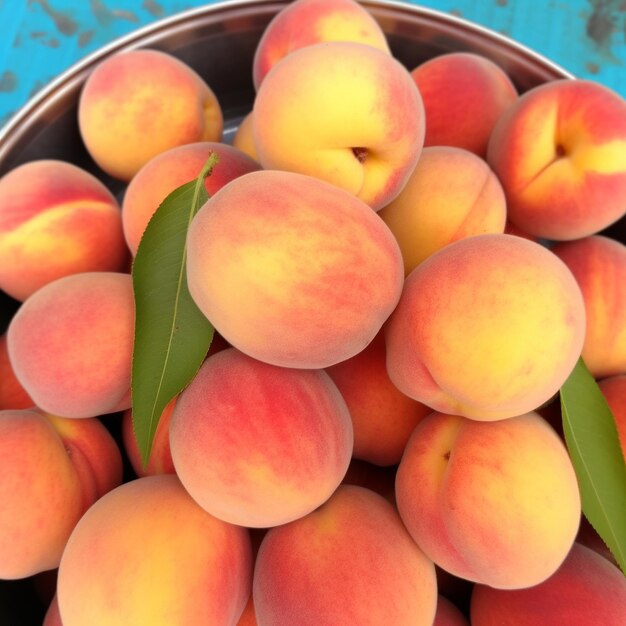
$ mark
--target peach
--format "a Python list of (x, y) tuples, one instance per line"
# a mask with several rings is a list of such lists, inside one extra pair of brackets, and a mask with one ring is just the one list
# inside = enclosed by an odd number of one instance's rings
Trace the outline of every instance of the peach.
[(258, 162), (258, 156), (254, 142), (253, 129), (252, 112), (249, 112), (242, 120), (237, 129), (233, 138), (232, 146), (243, 152)]
[(265, 76), (276, 63), (292, 52), (303, 47), (322, 42), (335, 41), (355, 42), (369, 45), (390, 54), (389, 46), (382, 28), (369, 12), (355, 0), (295, 0), (279, 11), (266, 27), (256, 49), (253, 61), (253, 81), (257, 91)]
[(134, 331), (134, 304), (132, 280), (129, 274), (109, 272), (87, 272), (60, 278), (41, 288), (24, 302), (14, 316), (7, 331), (8, 353), (17, 378), (38, 406), (47, 412), (68, 417), (92, 417), (125, 409), (130, 406), (130, 381)]
[(582, 356), (593, 377), (599, 378), (626, 373), (626, 293), (623, 286), (626, 282), (626, 246), (618, 241), (598, 234), (573, 241), (556, 243), (551, 250), (566, 264), (576, 279), (581, 290), (586, 308), (586, 333)]
[(289, 54), (266, 76), (257, 93), (253, 110), (253, 127), (254, 141), (261, 165), (265, 168), (291, 171), (316, 177), (349, 191), (376, 210), (389, 203), (403, 188), (420, 155), (423, 144), (425, 121), (420, 94), (407, 69), (389, 54), (368, 45), (350, 42), (327, 42), (307, 46)]
[(561, 567), (547, 580), (531, 588), (515, 590), (500, 590), (476, 584), (471, 601), (471, 626), (499, 626), (503, 624), (514, 624), (518, 626), (543, 626), (547, 624), (575, 626), (588, 626), (595, 624), (605, 626), (623, 626), (626, 613), (626, 579), (617, 567), (590, 549), (575, 543)]
[(581, 514), (581, 505), (576, 476), (565, 446), (550, 426), (536, 412), (488, 423), (441, 413), (433, 413), (418, 425), (408, 443), (396, 476), (396, 496), (399, 513), (410, 534), (429, 558), (446, 571), (468, 580), (503, 589), (520, 588), (538, 584), (553, 574), (566, 557), (575, 539)]
[(402, 258), (397, 242), (380, 217), (360, 200), (343, 190), (312, 177), (282, 171), (258, 171), (239, 177), (218, 191), (192, 220), (187, 237), (187, 276), (190, 293), (198, 306), (227, 342), (254, 358), (281, 366), (323, 368), (355, 355), (373, 339), (398, 302), (403, 284)]
[(171, 420), (171, 415), (176, 401), (175, 397), (165, 408), (160, 416), (158, 424), (155, 432), (150, 454), (147, 465), (144, 467), (134, 431), (132, 420), (132, 409), (127, 409), (122, 416), (122, 439), (124, 450), (135, 473), (139, 477), (160, 474), (174, 474), (175, 470), (171, 455), (169, 439), (169, 427)]
[(23, 409), (33, 407), (35, 403), (33, 401), (17, 379), (9, 359), (7, 345), (7, 335), (5, 333), (0, 336), (0, 410), (11, 409)]
[(279, 626), (333, 624), (334, 626), (392, 624), (397, 625), (432, 626), (438, 597), (433, 565), (409, 536), (392, 505), (382, 497), (362, 487), (345, 485), (340, 487), (324, 505), (308, 515), (291, 523), (270, 529), (261, 544), (255, 566), (253, 584), (253, 597), (258, 623)]
[(453, 52), (436, 56), (420, 64), (410, 72), (422, 95), (427, 122), (424, 146), (452, 146), (468, 150), (482, 157), (486, 156), (488, 143), (493, 127), (504, 111), (516, 101), (518, 96), (517, 90), (505, 71), (490, 59), (474, 53), (464, 52)]
[(522, 414), (538, 407), (554, 395), (571, 372), (581, 353), (585, 331), (585, 308), (580, 290), (571, 272), (552, 252), (537, 243), (513, 235), (486, 234), (469, 237), (446, 246), (417, 267), (407, 278), (400, 302), (386, 325), (387, 363), (390, 378), (401, 391), (438, 411), (461, 415), (479, 420), (495, 420)]
[(439, 594), (437, 602), (437, 609), (433, 626), (469, 626), (469, 623), (459, 608), (444, 596), (440, 595)]
[(605, 378), (598, 381), (598, 385), (605, 398), (614, 418), (621, 447), (626, 459), (626, 373), (623, 373)]
[(105, 427), (95, 418), (79, 420), (67, 419), (45, 414), (33, 409), (0, 411), (0, 499), (2, 503), (0, 510), (0, 579), (15, 579), (27, 577), (57, 567), (70, 534), (83, 513), (93, 502), (122, 481), (122, 459), (117, 445)]
[(269, 527), (301, 517), (326, 501), (342, 480), (351, 458), (353, 435), (349, 413), (341, 395), (326, 373), (321, 370), (302, 370), (272, 366), (249, 357), (231, 347), (209, 357), (176, 402), (170, 424), (170, 446), (176, 472), (185, 488), (200, 505), (217, 518), (247, 527)]
[(213, 91), (191, 67), (171, 54), (155, 50), (139, 49), (115, 54), (102, 61), (87, 77), (78, 101), (78, 119), (81, 136), (90, 155), (103, 170), (117, 179), (129, 181), (140, 168), (158, 154), (176, 146), (201, 141), (219, 141), (222, 135), (223, 119), (220, 105)]
[(58, 580), (58, 602), (63, 626), (118, 626), (122, 624), (149, 624), (153, 626), (224, 624), (236, 624), (250, 594), (252, 566), (250, 539), (246, 529), (227, 524), (211, 516), (196, 504), (172, 474), (139, 478), (126, 483), (106, 494), (85, 513), (70, 536), (59, 567)]
[(205, 179), (205, 187), (208, 194), (212, 195), (227, 182), (243, 174), (259, 169), (259, 165), (245, 154), (228, 145), (212, 142), (199, 142), (169, 149), (154, 157), (137, 172), (127, 187), (122, 204), (122, 220), (125, 238), (132, 253), (136, 253), (139, 242), (150, 219), (158, 207), (169, 194), (180, 186), (191, 181), (197, 177), (202, 167), (212, 153), (216, 153), (220, 161), (214, 168), (210, 176)]
[(353, 457), (381, 465), (393, 465), (399, 462), (406, 443), (414, 428), (421, 419), (430, 413), (432, 409), (410, 398), (398, 390), (388, 377), (386, 365), (386, 353), (384, 336), (381, 331), (368, 346), (355, 356), (327, 368), (327, 372), (335, 383), (347, 404), (353, 424), (354, 436)]
[(128, 254), (124, 240), (119, 205), (110, 191), (90, 173), (70, 163), (57, 160), (35, 160), (16, 167), (0, 178), (0, 288), (21, 302), (39, 288), (55, 279), (68, 275), (88, 271), (120, 271), (125, 264)]
[(564, 79), (543, 84), (523, 94), (499, 119), (490, 137), (487, 159), (502, 183), (507, 198), (508, 218), (519, 228), (535, 236), (557, 240), (571, 240), (595, 234), (619, 219), (626, 211), (626, 101), (619, 94), (600, 84), (580, 79)]
[(434, 146), (425, 148), (405, 187), (396, 198), (378, 213), (389, 227), (398, 241), (403, 255), (406, 276), (431, 254), (450, 243), (472, 235), (487, 233), (503, 233), (506, 222), (506, 202), (503, 190), (495, 174), (483, 159), (468, 151), (459, 148)]

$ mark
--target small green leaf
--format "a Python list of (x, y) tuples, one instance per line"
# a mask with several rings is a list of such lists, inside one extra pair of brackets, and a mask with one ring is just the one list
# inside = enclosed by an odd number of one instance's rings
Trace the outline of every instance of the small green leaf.
[(165, 407), (193, 378), (205, 357), (212, 341), (214, 329), (189, 295), (186, 277), (186, 236), (190, 222), (199, 209), (209, 199), (203, 182), (218, 161), (217, 154), (213, 153), (203, 167), (197, 179), (178, 188), (165, 199), (151, 219), (143, 235), (133, 263), (132, 272), (135, 301), (135, 333), (131, 382), (133, 426), (143, 464), (147, 464), (159, 419)]
[(615, 420), (600, 389), (581, 358), (560, 391), (563, 425), (566, 442), (578, 479), (582, 502), (583, 513), (612, 552), (622, 571), (626, 573), (626, 464), (619, 442)]

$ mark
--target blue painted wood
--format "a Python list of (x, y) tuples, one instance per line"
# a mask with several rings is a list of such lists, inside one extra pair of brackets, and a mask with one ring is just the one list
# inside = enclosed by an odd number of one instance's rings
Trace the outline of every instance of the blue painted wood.
[[(0, 0), (0, 126), (41, 87), (81, 58), (112, 40), (160, 18), (191, 8), (207, 4), (205, 0)], [(621, 0), (421, 0), (417, 2), (412, 3), (454, 14), (503, 34), (545, 55), (577, 76), (596, 80), (614, 89), (626, 97), (626, 4)]]

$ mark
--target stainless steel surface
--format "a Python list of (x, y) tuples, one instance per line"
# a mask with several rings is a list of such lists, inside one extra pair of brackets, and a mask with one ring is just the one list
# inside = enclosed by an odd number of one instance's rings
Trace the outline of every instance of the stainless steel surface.
[[(234, 0), (185, 12), (150, 25), (118, 40), (87, 57), (54, 80), (13, 117), (0, 133), (0, 176), (21, 163), (40, 158), (62, 159), (77, 164), (95, 174), (120, 198), (125, 185), (103, 173), (90, 158), (81, 141), (77, 123), (77, 104), (81, 88), (87, 76), (104, 58), (124, 50), (148, 47), (168, 51), (194, 68), (214, 90), (224, 111), (226, 140), (232, 135), (242, 117), (251, 109), (254, 96), (251, 68), (255, 47), (266, 25), (287, 2), (260, 0)], [(386, 34), (394, 56), (411, 69), (428, 58), (451, 51), (472, 51), (492, 59), (505, 69), (521, 92), (546, 81), (570, 76), (565, 70), (531, 50), (491, 31), (444, 13), (392, 1), (375, 0), (362, 2), (379, 22)], [(17, 305), (0, 292), (0, 332), (4, 329)]]
[[(81, 87), (90, 71), (105, 58), (120, 51), (136, 48), (149, 47), (170, 52), (192, 66), (214, 89), (224, 109), (228, 132), (232, 132), (238, 121), (251, 107), (254, 95), (251, 77), (251, 63), (257, 41), (271, 17), (287, 3), (262, 0), (235, 0), (192, 10), (161, 21), (114, 42), (75, 65), (45, 88), (10, 121), (0, 133), (0, 175), (19, 164), (37, 158), (63, 158), (97, 171), (81, 144), (76, 121), (76, 107)], [(458, 50), (473, 51), (491, 58), (505, 69), (521, 91), (551, 79), (570, 76), (566, 71), (543, 57), (503, 36), (447, 14), (400, 3), (379, 0), (363, 3), (379, 22), (387, 35), (394, 55), (410, 69), (422, 61), (438, 54)], [(120, 185), (115, 181), (107, 181), (114, 189)]]

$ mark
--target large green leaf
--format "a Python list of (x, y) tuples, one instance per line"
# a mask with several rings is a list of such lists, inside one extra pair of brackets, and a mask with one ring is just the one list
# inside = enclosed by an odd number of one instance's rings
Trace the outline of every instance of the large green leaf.
[(619, 442), (615, 420), (599, 387), (581, 358), (562, 388), (560, 394), (564, 432), (567, 445), (578, 478), (584, 514), (614, 555), (622, 571), (626, 573), (626, 464)]
[(159, 419), (165, 407), (193, 378), (205, 357), (213, 337), (213, 327), (191, 298), (186, 281), (186, 237), (190, 222), (199, 209), (209, 199), (203, 182), (219, 159), (213, 153), (203, 167), (197, 179), (177, 188), (161, 204), (148, 224), (137, 251), (132, 269), (135, 304), (135, 331), (131, 386), (133, 427), (143, 463), (147, 464)]

